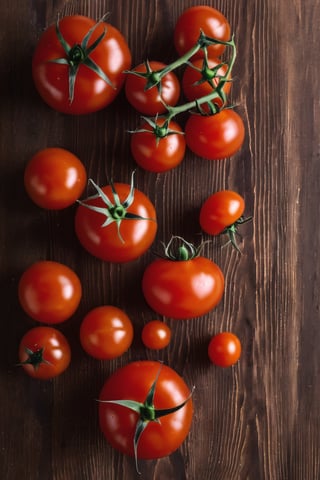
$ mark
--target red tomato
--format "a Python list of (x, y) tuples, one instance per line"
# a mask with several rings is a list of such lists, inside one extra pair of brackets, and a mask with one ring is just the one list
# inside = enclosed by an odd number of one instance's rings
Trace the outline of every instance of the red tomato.
[(70, 363), (71, 357), (71, 351), (68, 341), (62, 333), (54, 328), (41, 326), (30, 330), (22, 337), (19, 347), (19, 358), (20, 364), (28, 375), (35, 378), (46, 380), (57, 376), (66, 370)]
[[(100, 393), (99, 414), (101, 429), (109, 443), (116, 449), (128, 455), (134, 456), (134, 439), (137, 423), (146, 419), (147, 423), (141, 435), (137, 448), (137, 458), (152, 459), (167, 456), (176, 450), (182, 443), (188, 434), (190, 429), (193, 412), (192, 399), (187, 400), (190, 395), (190, 391), (184, 381), (176, 372), (166, 365), (159, 366), (159, 362), (149, 361), (140, 361), (131, 363), (117, 370), (105, 383)], [(156, 380), (156, 385), (151, 407), (144, 410), (140, 407), (137, 412), (124, 406), (111, 403), (102, 403), (108, 401), (127, 399), (144, 404), (152, 386)], [(183, 407), (172, 413), (161, 417), (158, 422), (149, 418), (155, 410), (169, 409), (187, 402)]]
[(208, 197), (201, 207), (199, 219), (202, 230), (211, 235), (218, 235), (224, 231), (228, 227), (234, 224), (243, 214), (245, 207), (244, 199), (236, 192), (228, 190), (224, 190), (215, 193)]
[[(179, 100), (180, 92), (180, 87), (179, 80), (173, 72), (169, 72), (162, 78), (160, 83), (161, 87), (161, 95), (157, 85), (147, 89), (145, 88), (147, 84), (147, 79), (136, 75), (132, 73), (128, 73), (125, 84), (125, 92), (128, 102), (139, 112), (148, 115), (153, 116), (157, 114), (166, 112), (166, 108), (162, 101), (171, 106), (175, 106)], [(155, 72), (167, 66), (161, 62), (155, 61), (148, 62), (150, 69)], [(145, 73), (147, 70), (145, 63), (142, 63), (134, 68), (133, 72)]]
[(46, 148), (35, 154), (27, 164), (24, 175), (24, 184), (27, 192), (33, 201), (39, 206), (46, 209), (63, 209), (73, 204), (81, 195), (86, 185), (87, 177), (85, 168), (79, 159), (73, 153), (61, 148)]
[[(221, 64), (221, 60), (217, 58), (209, 58), (206, 66), (205, 64), (205, 60), (201, 58), (193, 61), (188, 65), (184, 71), (182, 79), (182, 89), (188, 101), (193, 101), (210, 94), (216, 89), (220, 81), (219, 76), (225, 76), (228, 68), (226, 64), (223, 64), (218, 70), (216, 75), (213, 75), (215, 67)], [(222, 89), (226, 96), (230, 92), (231, 86), (231, 82), (229, 81), (224, 84)], [(223, 104), (222, 99), (218, 97), (212, 102), (221, 107)], [(202, 104), (202, 107), (205, 111), (210, 112), (206, 104)]]
[[(83, 247), (91, 254), (105, 261), (116, 262), (127, 262), (137, 258), (147, 251), (153, 242), (157, 231), (156, 213), (153, 205), (148, 197), (131, 185), (116, 182), (113, 186), (117, 194), (116, 198), (111, 186), (107, 185), (99, 189), (99, 196), (96, 195), (87, 199), (78, 207), (75, 218), (75, 230), (78, 238)], [(101, 209), (96, 212), (87, 206)], [(114, 202), (111, 206), (107, 202)]]
[(88, 313), (84, 318), (80, 327), (80, 341), (83, 348), (88, 354), (95, 358), (103, 360), (117, 358), (129, 349), (133, 339), (133, 326), (129, 318), (124, 311), (114, 306), (107, 305), (95, 308)]
[[(178, 19), (175, 26), (174, 33), (174, 44), (176, 49), (180, 56), (181, 56), (190, 50), (196, 43), (202, 30), (205, 35), (214, 39), (225, 42), (230, 40), (230, 33), (231, 31), (229, 23), (223, 14), (214, 8), (208, 6), (198, 5), (186, 9)], [(208, 51), (209, 55), (217, 57), (221, 55), (225, 49), (226, 46), (219, 44), (208, 46)], [(203, 56), (203, 53), (200, 49), (193, 58), (198, 58)]]
[(174, 260), (170, 258), (165, 258), (157, 259), (147, 266), (144, 272), (142, 280), (142, 289), (146, 301), (153, 310), (159, 314), (178, 319), (186, 319), (201, 316), (213, 309), (220, 301), (223, 295), (224, 287), (224, 277), (219, 267), (213, 262), (207, 258), (200, 256), (196, 256), (186, 260)]
[(80, 302), (82, 293), (82, 289), (80, 281), (75, 272), (65, 265), (57, 262), (49, 261), (39, 261), (30, 266), (22, 275), (20, 279), (18, 289), (19, 301), (24, 311), (35, 320), (50, 324), (57, 324), (66, 320), (74, 314)]
[(196, 114), (190, 115), (186, 123), (185, 129), (186, 141), (187, 145), (193, 153), (203, 158), (211, 160), (216, 160), (232, 156), (240, 149), (243, 143), (245, 135), (245, 131), (243, 122), (240, 116), (232, 109), (225, 109), (214, 115), (207, 116)]
[(173, 169), (181, 163), (184, 157), (186, 146), (184, 135), (182, 129), (176, 122), (172, 121), (168, 124), (168, 129), (164, 128), (164, 131), (168, 131), (167, 135), (163, 136), (162, 128), (165, 122), (163, 118), (155, 119), (156, 127), (154, 128), (146, 121), (141, 125), (137, 131), (132, 134), (131, 139), (131, 152), (137, 164), (146, 170), (159, 173)]
[[(35, 85), (40, 95), (47, 104), (60, 112), (72, 114), (87, 114), (101, 109), (110, 104), (118, 94), (125, 80), (124, 70), (131, 67), (131, 53), (124, 37), (116, 28), (105, 22), (96, 23), (93, 19), (84, 16), (76, 15), (64, 17), (59, 23), (61, 34), (67, 45), (63, 45), (56, 32), (56, 25), (52, 25), (42, 34), (34, 52), (32, 64), (32, 72)], [(71, 75), (76, 73), (74, 82), (69, 81)], [(97, 45), (90, 51), (100, 36), (102, 37)], [(92, 28), (91, 34), (87, 39), (87, 34)], [(60, 64), (56, 61), (60, 59)]]
[(165, 348), (170, 342), (171, 338), (171, 330), (169, 326), (163, 322), (158, 320), (153, 320), (144, 325), (142, 332), (142, 341), (146, 347), (150, 349), (157, 350)]
[(218, 366), (223, 367), (228, 367), (234, 364), (239, 360), (241, 353), (241, 345), (240, 341), (237, 336), (229, 332), (222, 332), (222, 333), (215, 335), (210, 341), (208, 348), (208, 355), (211, 362)]

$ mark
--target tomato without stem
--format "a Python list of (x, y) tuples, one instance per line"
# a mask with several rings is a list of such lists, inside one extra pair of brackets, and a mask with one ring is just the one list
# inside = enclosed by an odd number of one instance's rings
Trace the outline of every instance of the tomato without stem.
[(186, 142), (191, 151), (200, 157), (212, 160), (217, 160), (232, 156), (240, 149), (243, 143), (245, 135), (245, 131), (243, 122), (240, 116), (232, 109), (224, 109), (218, 113), (209, 116), (196, 114), (190, 115), (185, 125)]
[(172, 71), (163, 76), (159, 84), (146, 89), (147, 83), (147, 79), (141, 76), (137, 76), (134, 72), (139, 73), (144, 73), (148, 72), (148, 67), (153, 73), (166, 67), (164, 63), (156, 61), (149, 61), (147, 64), (143, 63), (135, 67), (132, 71), (133, 73), (128, 73), (125, 84), (125, 92), (127, 100), (138, 112), (152, 116), (157, 114), (166, 112), (166, 108), (163, 102), (168, 105), (173, 106), (177, 104), (180, 94), (180, 84), (176, 75)]
[(158, 320), (153, 320), (144, 325), (141, 336), (142, 337), (142, 341), (146, 347), (150, 349), (157, 350), (162, 349), (169, 345), (171, 338), (171, 330), (169, 326), (163, 322)]
[[(191, 392), (182, 378), (171, 368), (153, 361), (140, 361), (131, 363), (119, 369), (105, 382), (99, 397), (99, 417), (101, 429), (109, 443), (116, 449), (131, 456), (135, 454), (139, 459), (153, 459), (166, 456), (177, 450), (188, 434), (191, 426), (193, 411), (193, 405), (190, 396)], [(136, 411), (119, 404), (111, 403), (113, 401), (129, 399), (131, 403), (138, 402)], [(134, 441), (138, 422), (143, 423), (144, 427), (135, 452)], [(185, 404), (176, 411), (162, 416), (160, 421), (156, 421), (158, 411), (173, 409), (181, 404)], [(156, 380), (154, 395), (149, 395)], [(147, 396), (152, 397), (150, 402), (146, 402)]]
[(50, 327), (40, 326), (29, 330), (23, 337), (20, 342), (19, 349), (19, 363), (27, 374), (34, 378), (45, 380), (58, 376), (68, 368), (71, 358), (71, 351), (69, 343), (63, 334), (55, 328)]
[(63, 209), (73, 204), (81, 195), (86, 185), (87, 177), (85, 168), (81, 161), (73, 153), (61, 148), (46, 148), (36, 153), (27, 164), (24, 175), (24, 184), (27, 192), (33, 201), (39, 206), (46, 209)]
[(218, 235), (224, 231), (228, 227), (232, 225), (243, 215), (245, 204), (243, 197), (231, 190), (224, 190), (217, 192), (208, 197), (201, 207), (199, 219), (201, 227), (205, 232), (211, 235)]
[(95, 308), (88, 313), (84, 318), (80, 327), (80, 341), (83, 348), (88, 354), (97, 359), (106, 360), (112, 359), (118, 357), (127, 351), (131, 344), (133, 339), (133, 326), (129, 318), (124, 311), (114, 306), (108, 305)]
[(121, 263), (134, 260), (146, 252), (153, 242), (157, 231), (156, 213), (153, 205), (149, 198), (142, 192), (133, 188), (133, 179), (130, 184), (117, 183), (100, 188), (95, 184), (98, 194), (81, 202), (76, 212), (75, 219), (75, 229), (77, 237), (84, 248), (91, 254), (102, 260)]
[(52, 25), (42, 34), (34, 52), (32, 64), (32, 72), (35, 85), (43, 100), (51, 107), (63, 113), (76, 114), (85, 114), (97, 111), (107, 106), (115, 99), (124, 83), (125, 77), (124, 70), (131, 67), (131, 54), (125, 38), (115, 27), (103, 21), (97, 23), (92, 19), (84, 16), (77, 15), (63, 17), (58, 24), (61, 35), (59, 39), (56, 25)]
[(65, 265), (57, 262), (49, 261), (39, 261), (30, 266), (21, 276), (18, 287), (18, 294), (20, 303), (24, 311), (33, 319), (42, 322), (50, 324), (57, 324), (66, 320), (74, 314), (80, 302), (82, 294), (81, 282), (75, 272)]
[(232, 333), (228, 332), (222, 332), (212, 337), (209, 344), (208, 349), (208, 355), (211, 362), (218, 366), (223, 367), (228, 367), (236, 363), (239, 359), (241, 355), (241, 345), (240, 341), (238, 337)]
[[(186, 144), (183, 132), (180, 126), (174, 121), (169, 122), (168, 126), (164, 128), (165, 119), (159, 118), (155, 120), (155, 128), (146, 121), (142, 123), (138, 130), (132, 133), (131, 142), (131, 152), (137, 164), (142, 168), (149, 171), (160, 173), (174, 168), (180, 164), (183, 160), (186, 148)], [(164, 132), (161, 131), (163, 127)]]
[[(176, 23), (174, 31), (174, 44), (179, 55), (183, 55), (195, 45), (199, 37), (201, 30), (206, 35), (217, 40), (225, 42), (230, 40), (230, 35), (231, 29), (228, 21), (222, 13), (214, 8), (207, 6), (198, 5), (188, 8), (181, 14)], [(225, 49), (225, 46), (220, 44), (215, 44), (208, 47), (208, 54), (217, 57), (221, 55)], [(199, 58), (203, 56), (203, 53), (200, 49), (194, 56), (193, 58)]]

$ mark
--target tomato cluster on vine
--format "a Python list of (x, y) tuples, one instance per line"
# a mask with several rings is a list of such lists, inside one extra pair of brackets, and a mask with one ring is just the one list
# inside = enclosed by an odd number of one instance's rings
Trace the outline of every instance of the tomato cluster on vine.
[[(132, 155), (139, 167), (151, 172), (160, 173), (173, 169), (183, 161), (187, 147), (197, 156), (212, 160), (227, 158), (238, 152), (244, 141), (245, 131), (242, 119), (228, 103), (236, 48), (227, 19), (216, 9), (206, 6), (197, 6), (184, 10), (174, 28), (174, 44), (180, 57), (169, 65), (153, 60), (146, 61), (131, 69), (131, 52), (122, 34), (103, 17), (98, 23), (81, 15), (66, 17), (47, 29), (39, 40), (33, 57), (32, 70), (35, 86), (46, 104), (60, 112), (77, 115), (96, 112), (113, 102), (123, 86), (129, 103), (143, 115), (140, 127), (131, 132), (130, 144)], [(146, 253), (155, 242), (157, 231), (157, 212), (148, 195), (134, 187), (134, 172), (129, 183), (115, 182), (100, 186), (89, 178), (92, 195), (82, 198), (88, 178), (85, 166), (74, 154), (62, 148), (47, 148), (36, 153), (25, 166), (24, 183), (27, 193), (37, 206), (50, 210), (65, 209), (78, 202), (73, 227), (80, 244), (89, 254), (103, 261), (121, 263), (134, 261)], [(193, 410), (191, 392), (180, 376), (169, 367), (153, 362), (140, 361), (132, 363), (119, 370), (107, 380), (100, 394), (100, 427), (113, 447), (138, 458), (155, 458), (167, 455), (179, 447), (190, 429)], [(71, 350), (67, 339), (55, 326), (69, 319), (76, 313), (85, 290), (77, 274), (67, 266), (53, 261), (38, 261), (22, 273), (19, 283), (18, 296), (22, 308), (27, 315), (42, 325), (33, 328), (22, 337), (19, 348), (19, 363), (30, 376), (42, 379), (53, 378), (66, 370), (71, 360)], [(173, 319), (189, 319), (205, 315), (217, 306), (223, 297), (225, 281), (223, 272), (216, 263), (202, 254), (203, 244), (196, 246), (174, 234), (159, 257), (148, 265), (143, 274), (141, 290), (147, 304), (156, 314)], [(124, 311), (113, 305), (102, 305), (87, 312), (79, 327), (79, 339), (84, 351), (93, 358), (107, 360), (119, 357), (131, 347), (134, 335), (134, 324)], [(222, 190), (211, 194), (199, 209), (199, 224), (204, 234), (210, 236), (226, 234), (234, 247), (239, 250), (236, 239), (239, 226), (250, 219), (243, 216), (245, 208), (244, 198), (234, 191)], [(241, 343), (232, 332), (222, 332), (212, 338), (208, 347), (208, 359), (217, 366), (227, 367), (237, 362), (241, 353)], [(172, 331), (165, 321), (153, 320), (146, 324), (140, 335), (145, 348), (157, 350), (169, 346)], [(176, 118), (183, 112), (189, 115), (183, 128)], [(222, 60), (226, 49), (231, 49), (230, 61)], [(181, 82), (174, 70), (184, 68)], [(187, 103), (178, 104), (182, 94)], [(175, 388), (168, 389), (168, 379)], [(175, 424), (179, 417), (180, 430)]]

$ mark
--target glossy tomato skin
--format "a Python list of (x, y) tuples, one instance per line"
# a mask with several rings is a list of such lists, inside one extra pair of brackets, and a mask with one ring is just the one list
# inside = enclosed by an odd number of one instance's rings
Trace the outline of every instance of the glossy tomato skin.
[[(174, 413), (161, 417), (160, 422), (149, 422), (141, 436), (138, 446), (138, 458), (145, 459), (154, 459), (166, 456), (177, 450), (188, 434), (191, 426), (193, 411), (193, 406), (191, 398), (184, 407)], [(105, 400), (129, 399), (144, 403), (149, 391), (159, 372), (159, 362), (149, 361), (140, 361), (130, 363), (116, 371), (105, 383), (98, 399)], [(122, 406), (105, 403), (99, 403), (99, 413), (100, 427), (106, 438), (112, 447), (133, 457), (133, 441), (135, 429), (138, 418), (138, 414)], [(172, 369), (166, 365), (162, 365), (155, 392), (154, 405), (156, 409), (167, 409), (183, 403), (190, 396), (190, 390), (182, 378)]]
[[(178, 166), (182, 161), (184, 157), (186, 148), (186, 143), (182, 129), (176, 122), (171, 121), (168, 126), (169, 129), (179, 133), (171, 133), (162, 138), (158, 138), (154, 132), (152, 127), (146, 122), (142, 123), (138, 130), (147, 130), (147, 132), (134, 132), (131, 137), (131, 152), (137, 164), (142, 168), (148, 171), (159, 173), (170, 170)], [(164, 119), (159, 118), (155, 120), (158, 126), (163, 126)]]
[(123, 310), (111, 305), (106, 305), (97, 307), (90, 311), (84, 318), (80, 327), (80, 341), (83, 348), (88, 354), (97, 359), (104, 360), (108, 360), (119, 357), (129, 349), (133, 339), (133, 326), (130, 319)]
[(216, 365), (222, 367), (229, 367), (235, 364), (239, 359), (241, 355), (241, 344), (239, 338), (231, 332), (222, 332), (212, 337), (209, 344), (208, 349), (208, 355), (211, 362)]
[(243, 214), (245, 207), (245, 203), (243, 197), (236, 192), (229, 190), (222, 190), (209, 196), (203, 204), (200, 210), (199, 220), (202, 230), (211, 235), (218, 235), (224, 231), (226, 227), (230, 226), (236, 222)]
[[(57, 37), (55, 25), (50, 26), (41, 36), (34, 52), (32, 63), (32, 72), (35, 85), (40, 95), (49, 106), (60, 112), (70, 114), (86, 114), (100, 110), (110, 104), (117, 96), (123, 85), (125, 78), (123, 71), (131, 67), (131, 53), (124, 37), (116, 28), (109, 24), (103, 22), (97, 26), (89, 41), (88, 46), (92, 45), (103, 32), (104, 27), (107, 31), (102, 41), (91, 53), (90, 58), (103, 70), (113, 85), (111, 86), (85, 65), (80, 65), (75, 84), (74, 98), (72, 102), (69, 101), (69, 65), (61, 65), (51, 61), (60, 58), (66, 58), (65, 52)], [(93, 19), (79, 15), (65, 17), (60, 20), (59, 25), (62, 35), (70, 46), (79, 45), (87, 33), (96, 23)]]
[(28, 268), (24, 272), (20, 278), (18, 288), (18, 294), (20, 303), (24, 311), (32, 318), (37, 321), (49, 324), (57, 324), (63, 322), (72, 316), (75, 312), (80, 302), (82, 294), (82, 288), (80, 280), (74, 271), (65, 265), (54, 261), (40, 261), (33, 264)]
[[(202, 69), (204, 60), (202, 58), (193, 60), (185, 69), (182, 78), (182, 90), (188, 101), (193, 101), (210, 94), (214, 91), (208, 80), (198, 84), (203, 78), (202, 74), (197, 69)], [(212, 69), (221, 64), (221, 60), (217, 58), (208, 58), (208, 68)], [(227, 96), (230, 91), (231, 87), (231, 82), (227, 81), (223, 87), (223, 91)], [(222, 65), (218, 71), (218, 75), (222, 76), (226, 75), (227, 69), (227, 65)], [(222, 99), (218, 98), (212, 102), (221, 107), (223, 104)], [(215, 89), (219, 83), (219, 77), (215, 77), (212, 80)], [(200, 106), (209, 113), (209, 109), (204, 103)]]
[(244, 140), (245, 134), (245, 130), (243, 122), (240, 116), (233, 109), (224, 109), (216, 114), (207, 116), (195, 114), (190, 115), (185, 125), (186, 142), (191, 151), (201, 157), (210, 160), (217, 160), (230, 157), (240, 150)]
[(26, 167), (24, 174), (24, 184), (27, 192), (33, 202), (42, 208), (53, 210), (57, 210), (65, 208), (73, 204), (81, 195), (86, 185), (87, 177), (85, 168), (81, 161), (73, 153), (61, 148), (47, 148), (38, 152), (31, 158)]
[[(157, 85), (145, 91), (146, 83), (146, 79), (132, 74), (128, 74), (125, 83), (125, 92), (128, 102), (140, 113), (151, 116), (166, 112), (166, 108), (161, 101), (161, 99), (167, 104), (171, 106), (175, 106), (179, 99), (181, 90), (179, 81), (177, 77), (173, 72), (170, 72), (161, 79), (161, 96), (157, 87)], [(152, 71), (160, 70), (166, 66), (164, 63), (156, 61), (150, 61), (149, 64)], [(147, 72), (146, 65), (143, 63), (135, 67), (132, 71), (141, 72)]]
[[(71, 359), (71, 351), (69, 343), (66, 338), (61, 332), (54, 328), (45, 326), (40, 326), (32, 329), (25, 333), (20, 342), (19, 349), (19, 361), (25, 372), (30, 376), (38, 379), (45, 380), (56, 377), (65, 371), (69, 366)], [(27, 349), (33, 352), (37, 352), (40, 348), (43, 350), (43, 360), (36, 367), (28, 363), (22, 364), (28, 359), (29, 355)]]
[[(136, 259), (146, 252), (153, 242), (157, 231), (157, 225), (155, 208), (147, 196), (139, 190), (135, 189), (133, 202), (127, 211), (145, 218), (137, 220), (133, 219), (125, 219), (121, 221), (120, 230), (121, 237), (119, 236), (116, 221), (107, 226), (101, 227), (106, 218), (101, 214), (93, 211), (81, 205), (77, 209), (75, 217), (75, 228), (76, 234), (81, 244), (89, 253), (98, 258), (105, 261), (120, 263), (132, 261)], [(121, 183), (115, 183), (114, 186), (122, 203), (127, 197), (130, 190), (130, 185)], [(85, 203), (102, 207), (106, 207), (100, 198), (91, 199)], [(113, 199), (111, 186), (108, 185), (101, 188), (110, 199)]]
[[(180, 56), (189, 51), (196, 43), (199, 37), (201, 29), (207, 37), (208, 36), (224, 42), (230, 40), (231, 29), (228, 21), (221, 12), (212, 7), (199, 5), (188, 8), (181, 14), (176, 23), (174, 33), (174, 44), (176, 49)], [(217, 44), (208, 47), (208, 54), (217, 57), (221, 55), (225, 50), (225, 46)], [(193, 57), (193, 59), (203, 57), (203, 51), (198, 51)]]
[(199, 256), (189, 260), (177, 261), (166, 259), (157, 259), (147, 266), (144, 272), (142, 282), (142, 289), (146, 301), (153, 310), (162, 315), (176, 319), (185, 319), (197, 317), (205, 314), (215, 307), (220, 301), (223, 295), (224, 289), (224, 277), (222, 272), (218, 266), (209, 259)]
[(164, 348), (169, 345), (171, 338), (171, 330), (169, 326), (165, 323), (159, 320), (154, 320), (145, 324), (143, 328), (141, 336), (143, 344), (148, 348), (154, 350), (159, 350)]

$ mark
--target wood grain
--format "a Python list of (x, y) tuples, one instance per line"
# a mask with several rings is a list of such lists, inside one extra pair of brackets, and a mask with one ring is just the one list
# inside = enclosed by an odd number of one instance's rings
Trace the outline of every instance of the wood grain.
[[(0, 262), (2, 310), (1, 337), (0, 477), (5, 480), (131, 480), (137, 477), (132, 459), (124, 457), (108, 446), (98, 428), (96, 399), (105, 378), (120, 365), (141, 358), (160, 359), (172, 366), (196, 389), (194, 394), (195, 414), (191, 433), (179, 450), (165, 459), (141, 462), (141, 478), (149, 480), (315, 480), (320, 479), (320, 393), (319, 262), (320, 230), (318, 224), (320, 172), (319, 112), (320, 4), (312, 0), (223, 0), (217, 1), (161, 0), (61, 0), (21, 2), (17, 0), (1, 0), (1, 58), (2, 98), (0, 148), (0, 211), (2, 222), (0, 233)], [(208, 4), (220, 9), (229, 19), (236, 38), (238, 53), (231, 99), (246, 124), (246, 138), (242, 150), (229, 160), (216, 162), (201, 160), (188, 152), (181, 166), (170, 172), (158, 175), (136, 170), (137, 187), (147, 193), (156, 206), (159, 219), (158, 243), (177, 233), (198, 244), (202, 237), (197, 218), (201, 203), (210, 193), (223, 188), (235, 189), (245, 197), (247, 215), (253, 215), (253, 222), (243, 227), (242, 256), (230, 248), (221, 248), (224, 239), (214, 240), (205, 247), (204, 253), (217, 262), (225, 274), (226, 284), (224, 299), (215, 310), (201, 318), (186, 322), (165, 319), (172, 328), (174, 338), (167, 350), (156, 352), (144, 350), (139, 337), (142, 326), (155, 316), (145, 304), (139, 287), (143, 270), (153, 257), (151, 251), (135, 262), (121, 266), (98, 262), (80, 248), (73, 230), (74, 208), (61, 212), (45, 212), (33, 205), (23, 190), (23, 173), (26, 163), (36, 151), (48, 146), (60, 146), (71, 150), (83, 160), (89, 176), (102, 185), (108, 177), (127, 182), (135, 165), (130, 153), (128, 130), (137, 127), (139, 116), (127, 103), (123, 92), (111, 106), (96, 114), (80, 117), (65, 116), (51, 110), (38, 97), (31, 80), (31, 57), (40, 33), (59, 16), (79, 13), (98, 18), (110, 11), (110, 22), (121, 30), (128, 40), (135, 65), (148, 58), (168, 62), (176, 58), (172, 38), (175, 21), (185, 8), (196, 4)], [(33, 381), (16, 368), (18, 343), (22, 335), (33, 323), (22, 311), (17, 302), (17, 284), (22, 271), (38, 259), (53, 259), (67, 264), (78, 272), (86, 292), (77, 314), (60, 328), (72, 343), (73, 363), (64, 375), (51, 382)], [(90, 308), (103, 303), (115, 304), (126, 311), (135, 323), (136, 337), (131, 350), (118, 360), (100, 363), (84, 355), (78, 341), (80, 319)], [(243, 353), (240, 362), (230, 369), (218, 369), (208, 363), (206, 349), (210, 335), (223, 330), (232, 330), (241, 338)]]

